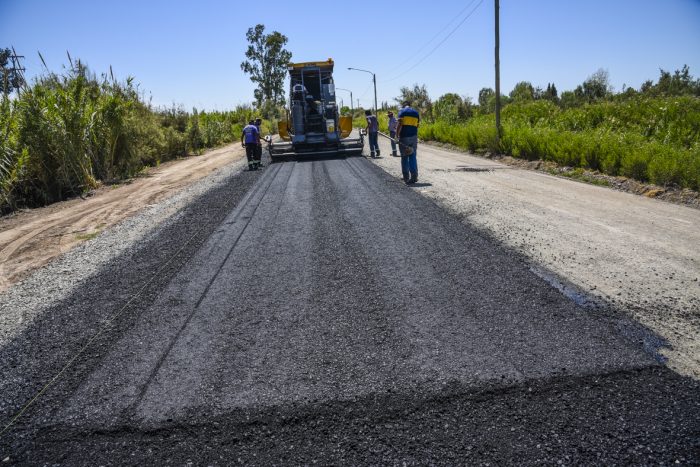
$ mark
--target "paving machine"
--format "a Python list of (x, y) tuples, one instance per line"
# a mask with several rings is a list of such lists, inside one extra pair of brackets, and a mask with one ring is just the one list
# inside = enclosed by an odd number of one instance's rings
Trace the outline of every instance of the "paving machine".
[(352, 126), (352, 116), (339, 116), (335, 95), (333, 76), (334, 63), (332, 59), (319, 62), (289, 63), (288, 68), (290, 79), (289, 105), (286, 111), (286, 117), (279, 122), (278, 130), (281, 141), (274, 142), (268, 138), (269, 152), (273, 161), (288, 158), (357, 155), (362, 154), (364, 139), (362, 132), (356, 138), (351, 138)]

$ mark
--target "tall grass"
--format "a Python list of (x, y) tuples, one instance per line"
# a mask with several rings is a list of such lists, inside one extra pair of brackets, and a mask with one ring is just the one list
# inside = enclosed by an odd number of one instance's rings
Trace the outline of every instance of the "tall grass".
[(230, 142), (239, 138), (242, 126), (255, 115), (251, 107), (240, 106), (233, 112), (185, 112), (182, 108), (154, 109), (140, 97), (131, 78), (121, 82), (102, 76), (98, 78), (83, 64), (77, 62), (61, 74), (46, 73), (14, 99), (3, 97), (0, 103), (0, 212), (7, 212), (17, 208), (43, 205), (85, 192), (103, 181), (119, 180), (133, 176), (147, 166), (189, 154), (198, 154), (204, 149)]
[(449, 143), (473, 152), (498, 152), (530, 160), (550, 160), (566, 166), (595, 169), (611, 175), (620, 175), (665, 186), (672, 185), (700, 190), (700, 98), (689, 96), (662, 98), (639, 97), (622, 101), (595, 103), (565, 110), (545, 100), (508, 105), (503, 109), (502, 118), (503, 133), (499, 146), (496, 142), (494, 115), (480, 115), (460, 124), (451, 124), (441, 121), (421, 124), (418, 135), (423, 139)]

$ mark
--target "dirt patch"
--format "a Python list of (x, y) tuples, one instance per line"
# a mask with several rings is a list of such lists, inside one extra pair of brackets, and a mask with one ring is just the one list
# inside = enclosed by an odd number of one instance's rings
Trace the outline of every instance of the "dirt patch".
[(238, 144), (234, 144), (202, 154), (169, 162), (147, 170), (143, 175), (118, 185), (102, 186), (84, 198), (77, 198), (40, 208), (22, 211), (0, 218), (0, 291), (19, 281), (32, 271), (80, 243), (95, 237), (103, 230), (134, 214), (145, 207), (158, 202), (225, 165), (241, 159), (244, 153)]

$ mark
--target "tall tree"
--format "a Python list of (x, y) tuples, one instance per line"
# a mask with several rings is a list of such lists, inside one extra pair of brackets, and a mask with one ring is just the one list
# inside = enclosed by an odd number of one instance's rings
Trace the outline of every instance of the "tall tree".
[(431, 101), (425, 84), (422, 85), (414, 84), (413, 88), (411, 88), (404, 86), (400, 88), (400, 96), (394, 99), (400, 104), (404, 101), (410, 101), (413, 107), (421, 113), (423, 118), (431, 119), (432, 105), (432, 101)]
[(260, 23), (253, 28), (249, 28), (246, 34), (246, 38), (249, 44), (244, 56), (248, 59), (241, 63), (241, 69), (250, 76), (252, 82), (256, 83), (257, 87), (254, 92), (256, 107), (262, 110), (267, 118), (275, 111), (276, 107), (284, 104), (284, 81), (288, 64), (293, 54), (284, 48), (288, 40), (286, 36), (276, 31), (269, 34), (264, 34), (265, 26)]
[(526, 81), (521, 81), (516, 84), (514, 88), (509, 95), (512, 100), (516, 102), (527, 101), (535, 99), (535, 90), (533, 86), (530, 82)]
[(490, 113), (495, 111), (495, 92), (492, 88), (488, 87), (483, 87), (479, 92), (478, 99), (479, 109), (479, 113), (483, 115), (484, 114)]

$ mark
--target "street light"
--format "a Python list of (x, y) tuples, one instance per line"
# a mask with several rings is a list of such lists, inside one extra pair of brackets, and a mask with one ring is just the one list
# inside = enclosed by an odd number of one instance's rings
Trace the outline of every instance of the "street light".
[(376, 76), (373, 72), (366, 70), (349, 67), (348, 66), (348, 70), (352, 70), (370, 73), (371, 74), (373, 78), (374, 90), (374, 102), (375, 106), (374, 107), (375, 115), (377, 115), (377, 103), (376, 82)]
[(353, 115), (353, 119), (354, 117), (353, 100), (352, 91), (348, 89), (336, 87), (335, 89), (349, 92), (350, 94), (351, 102), (350, 100), (351, 106), (351, 114)]

